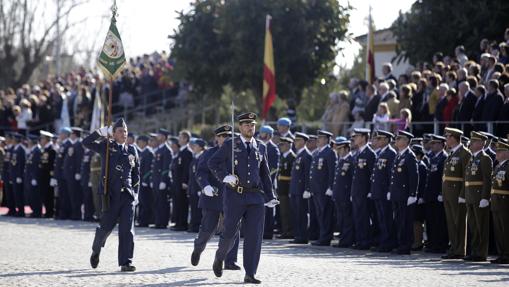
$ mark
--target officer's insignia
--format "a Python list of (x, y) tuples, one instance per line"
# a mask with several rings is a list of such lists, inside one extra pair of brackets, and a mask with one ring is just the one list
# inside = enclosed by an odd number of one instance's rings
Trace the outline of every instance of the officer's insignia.
[(405, 161), (405, 159), (402, 159), (399, 163), (398, 165), (400, 166), (404, 165)]
[(242, 151), (238, 148), (236, 148), (235, 147), (234, 152), (240, 152)]
[(182, 159), (180, 156), (178, 159), (178, 165), (181, 165), (182, 163)]
[(350, 166), (350, 163), (347, 162), (343, 164), (342, 169), (344, 171), (348, 170)]
[(402, 168), (400, 167), (398, 167), (397, 171), (400, 172), (402, 172)]
[(68, 156), (72, 156), (74, 152), (73, 148), (71, 147), (69, 147), (68, 152)]
[(342, 173), (341, 171), (341, 176), (345, 176), (346, 173), (343, 171)]
[(500, 170), (502, 171), (500, 171), (496, 174), (495, 178), (497, 182), (498, 186), (502, 186), (504, 179), (505, 179), (506, 171)]
[(238, 160), (235, 159), (234, 162), (235, 165), (238, 165)]
[(254, 119), (255, 118), (255, 114), (253, 113), (249, 113), (248, 117), (251, 119)]
[(131, 166), (132, 167), (136, 166), (135, 165), (135, 156), (131, 154), (130, 153), (128, 157), (129, 163)]
[(230, 129), (230, 127), (229, 126), (225, 126), (224, 129), (225, 131), (229, 131)]
[(256, 152), (255, 155), (257, 161), (260, 161), (260, 156), (258, 152)]
[(16, 166), (17, 162), (16, 158), (13, 158), (11, 161), (11, 165), (14, 166)]
[(318, 170), (321, 170), (323, 166), (323, 158), (319, 158), (318, 165)]
[(358, 167), (362, 169), (363, 168), (366, 166), (366, 159), (359, 159), (358, 163)]

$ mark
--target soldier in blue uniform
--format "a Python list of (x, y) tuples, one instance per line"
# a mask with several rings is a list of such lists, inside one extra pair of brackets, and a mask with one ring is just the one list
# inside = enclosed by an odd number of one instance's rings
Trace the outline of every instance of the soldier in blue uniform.
[[(95, 221), (94, 218), (95, 209), (94, 205), (92, 185), (91, 178), (91, 165), (92, 159), (94, 155), (94, 151), (84, 147), (83, 150), (83, 156), (81, 164), (80, 171), (81, 177), (80, 182), (83, 194), (83, 201), (84, 211), (83, 220), (91, 222)], [(84, 132), (84, 136), (89, 134)]]
[(54, 164), (56, 156), (56, 152), (51, 141), (53, 134), (47, 131), (41, 130), (40, 133), (41, 157), (41, 162), (39, 168), (40, 176), (40, 180), (38, 184), (41, 193), (42, 201), (44, 205), (46, 212), (44, 216), (47, 218), (54, 218), (54, 190), (50, 183), (51, 179), (54, 175)]
[(39, 166), (41, 162), (41, 152), (40, 147), (38, 144), (38, 136), (30, 134), (28, 137), (27, 155), (25, 165), (24, 180), (23, 180), (25, 192), (26, 197), (25, 198), (32, 210), (32, 212), (29, 216), (33, 218), (40, 218), (42, 215), (42, 200), (40, 186), (40, 171)]
[(306, 146), (306, 142), (309, 140), (309, 136), (305, 133), (297, 132), (295, 135), (294, 146), (297, 152), (297, 154), (292, 166), (290, 186), (290, 197), (293, 219), (294, 240), (290, 241), (290, 243), (299, 244), (308, 244), (308, 217), (309, 197), (304, 199), (304, 193), (310, 195), (309, 188), (309, 172), (311, 165), (312, 158), (311, 154)]
[(187, 196), (189, 177), (189, 169), (193, 157), (192, 152), (189, 147), (189, 142), (191, 138), (191, 133), (186, 130), (179, 132), (178, 143), (180, 147), (176, 156), (172, 161), (171, 166), (173, 202), (173, 211), (175, 214), (175, 226), (171, 227), (171, 230), (176, 231), (188, 231), (189, 202)]
[(154, 193), (154, 201), (155, 203), (154, 212), (155, 229), (164, 229), (168, 227), (170, 212), (170, 207), (168, 199), (169, 177), (170, 167), (172, 159), (171, 152), (166, 142), (169, 132), (164, 129), (158, 129), (157, 138), (159, 145), (154, 153), (154, 158), (152, 162), (151, 182)]
[[(259, 139), (266, 145), (267, 149), (267, 156), (271, 178), (275, 191), (277, 184), (278, 168), (279, 164), (280, 154), (279, 150), (277, 146), (272, 140), (274, 132), (273, 128), (267, 125), (260, 127)], [(263, 239), (273, 239), (275, 214), (274, 214), (275, 208), (265, 208), (265, 219), (264, 232)]]
[[(134, 245), (134, 210), (138, 195), (140, 185), (139, 160), (135, 147), (131, 145), (126, 145), (127, 131), (127, 127), (124, 119), (120, 119), (111, 127), (104, 127), (97, 130), (83, 140), (83, 145), (88, 148), (101, 155), (102, 161), (102, 169), (101, 174), (105, 181), (101, 183), (99, 190), (100, 194), (109, 199), (109, 207), (106, 207), (101, 218), (99, 227), (96, 230), (92, 248), (93, 251), (90, 260), (92, 268), (97, 268), (99, 261), (100, 252), (105, 243), (107, 238), (118, 222), (119, 228), (118, 264), (123, 272), (133, 272), (136, 268), (132, 264)], [(109, 151), (108, 178), (105, 178), (106, 174), (106, 164), (107, 140), (109, 140)], [(113, 140), (105, 139), (110, 134)], [(107, 191), (103, 190), (107, 181)]]
[(332, 190), (334, 179), (336, 159), (336, 155), (330, 146), (330, 141), (333, 133), (319, 129), (317, 136), (318, 136), (318, 152), (314, 154), (310, 170), (310, 189), (315, 207), (319, 226), (319, 237), (317, 241), (312, 242), (313, 245), (324, 246), (330, 245), (333, 235), (334, 220), (333, 216), (334, 204), (332, 201)]
[(65, 127), (60, 130), (58, 139), (59, 145), (55, 162), (54, 173), (54, 177), (50, 181), (51, 186), (57, 187), (57, 191), (58, 197), (57, 199), (58, 203), (56, 207), (57, 219), (69, 219), (71, 216), (71, 207), (66, 178), (64, 175), (64, 159), (68, 152), (68, 150), (72, 145), (69, 139), (71, 132), (70, 128)]
[(82, 129), (80, 128), (74, 127), (70, 129), (72, 131), (69, 139), (70, 145), (65, 156), (64, 155), (63, 171), (64, 177), (67, 184), (67, 191), (70, 200), (71, 214), (71, 220), (82, 220), (81, 207), (83, 200), (83, 196), (80, 182), (81, 178), (81, 166), (84, 150), (81, 141), (81, 135)]
[(444, 149), (446, 139), (442, 136), (436, 135), (431, 135), (431, 147), (430, 162), (427, 175), (425, 188), (422, 197), (424, 203), (426, 231), (428, 239), (425, 247), (425, 252), (432, 253), (445, 253), (448, 247), (448, 241), (447, 226), (442, 194), (442, 179), (445, 159), (447, 158), (447, 154)]
[(423, 225), (425, 220), (424, 213), (424, 201), (423, 197), (427, 178), (429, 159), (425, 154), (423, 145), (411, 145), (411, 149), (415, 154), (418, 166), (418, 172), (419, 178), (417, 194), (418, 201), (414, 208), (414, 220), (413, 227), (414, 241), (411, 250), (416, 251), (422, 250), (424, 246), (424, 240), (423, 235), (424, 227)]
[[(315, 206), (312, 197), (310, 190), (306, 190), (303, 194), (303, 199), (308, 199), (309, 221), (309, 227), (308, 232), (309, 236), (309, 240), (314, 241), (319, 239), (319, 228), (317, 215)], [(317, 145), (317, 141), (318, 137), (315, 135), (309, 135), (309, 139), (306, 143), (306, 147), (307, 147), (312, 157), (318, 152)], [(308, 176), (309, 178), (309, 173)]]
[(375, 162), (376, 157), (375, 153), (368, 144), (370, 129), (355, 128), (353, 132), (353, 141), (356, 151), (352, 181), (351, 197), (354, 222), (355, 238), (356, 245), (354, 247), (355, 249), (366, 250), (370, 248), (372, 243), (372, 239), (369, 232), (370, 226), (368, 203), (369, 200), (368, 195), (371, 191), (371, 176)]
[(244, 226), (244, 255), (243, 255), (245, 274), (244, 282), (258, 284), (262, 282), (254, 277), (259, 263), (263, 233), (265, 206), (274, 207), (279, 203), (274, 197), (267, 157), (267, 149), (265, 145), (254, 138), (256, 119), (256, 113), (245, 113), (238, 117), (241, 135), (232, 141), (226, 141), (209, 160), (209, 168), (218, 180), (225, 183), (224, 194), (224, 230), (221, 235), (213, 266), (214, 274), (218, 277), (222, 276), (223, 261), (234, 244), (236, 234), (239, 230), (239, 226), (241, 219)]
[(354, 242), (354, 233), (352, 211), (352, 203), (350, 199), (351, 195), (351, 187), (354, 164), (354, 159), (350, 151), (350, 141), (345, 139), (341, 139), (335, 142), (336, 149), (338, 154), (338, 160), (334, 179), (333, 192), (333, 198), (336, 208), (337, 224), (340, 232), (339, 239), (339, 243), (332, 247), (345, 248), (351, 247)]
[(6, 206), (9, 210), (8, 211), (7, 216), (14, 216), (16, 215), (14, 194), (13, 189), (13, 182), (10, 177), (11, 163), (12, 154), (15, 146), (14, 141), (14, 137), (12, 133), (7, 133), (5, 136), (5, 154), (3, 160), (2, 176), (2, 180), (4, 184), (4, 198)]
[(413, 241), (413, 208), (417, 201), (417, 190), (419, 177), (417, 163), (414, 153), (410, 150), (409, 145), (413, 135), (408, 132), (401, 130), (397, 132), (395, 145), (398, 150), (398, 153), (395, 159), (392, 167), (390, 184), (388, 198), (392, 202), (395, 225), (397, 247), (396, 254), (410, 254)]
[[(140, 189), (139, 198), (139, 203), (138, 207), (139, 211), (138, 223), (138, 227), (149, 227), (149, 225), (154, 223), (154, 213), (153, 206), (154, 198), (153, 191), (151, 187), (151, 173), (152, 163), (154, 159), (154, 153), (152, 147), (148, 146), (149, 137), (142, 135), (137, 138), (137, 144), (139, 148), (140, 168), (141, 185)], [(156, 136), (155, 134), (152, 136)]]
[(14, 196), (14, 203), (17, 210), (15, 215), (19, 217), (25, 217), (24, 207), (25, 203), (23, 179), (25, 170), (25, 166), (26, 156), (25, 148), (22, 143), (24, 136), (18, 133), (14, 133), (14, 146), (11, 155), (10, 167), (10, 171), (9, 178), (11, 179), (12, 189)]
[(388, 200), (387, 195), (389, 191), (389, 185), (393, 163), (396, 156), (396, 152), (389, 144), (394, 137), (392, 133), (383, 130), (379, 130), (374, 133), (374, 138), (376, 138), (377, 148), (379, 149), (377, 158), (373, 170), (371, 178), (371, 189), (368, 195), (373, 201), (375, 206), (377, 222), (379, 233), (379, 243), (377, 251), (382, 252), (391, 252), (395, 246), (393, 214), (391, 202)]
[(197, 165), (200, 157), (203, 153), (206, 146), (206, 142), (200, 138), (193, 138), (190, 142), (190, 147), (193, 153), (193, 158), (189, 167), (189, 173), (188, 188), (187, 190), (190, 209), (190, 220), (188, 230), (188, 232), (197, 233), (199, 232), (199, 228), (201, 221), (201, 211), (198, 205), (199, 197), (201, 193), (201, 189), (199, 185), (198, 185), (196, 172), (197, 170)]
[(292, 122), (289, 118), (285, 117), (281, 117), (283, 118), (279, 118), (277, 122), (277, 129), (278, 133), (277, 134), (279, 137), (283, 137), (294, 138), (294, 136), (290, 129)]
[[(228, 137), (231, 137), (232, 127), (228, 125), (224, 125), (215, 129), (215, 140), (217, 145), (205, 151), (198, 159), (196, 174), (196, 179), (202, 191), (199, 197), (198, 207), (202, 210), (202, 218), (198, 235), (194, 241), (194, 248), (191, 257), (191, 262), (193, 266), (197, 266), (199, 262), (201, 254), (205, 248), (207, 243), (214, 234), (218, 226), (220, 217), (223, 212), (223, 194), (224, 184), (217, 180), (208, 167), (208, 161), (217, 151)], [(234, 245), (227, 255), (225, 259), (224, 269), (229, 270), (240, 270), (240, 267), (236, 265), (239, 241), (239, 233), (237, 233)]]

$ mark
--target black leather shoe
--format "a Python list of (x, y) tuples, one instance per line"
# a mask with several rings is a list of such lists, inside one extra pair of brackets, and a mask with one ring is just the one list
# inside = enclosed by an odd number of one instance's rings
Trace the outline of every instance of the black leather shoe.
[(474, 257), (475, 256), (469, 255), (467, 256), (466, 256), (462, 259), (465, 261), (473, 261)]
[(98, 253), (93, 252), (90, 258), (90, 263), (92, 268), (96, 269), (99, 263), (99, 258), (100, 254)]
[(214, 259), (213, 266), (213, 271), (216, 277), (221, 277), (222, 275), (223, 262), (217, 259)]
[(332, 247), (339, 248), (348, 248), (352, 247), (352, 244), (344, 243), (340, 243), (336, 244), (333, 244)]
[(128, 265), (122, 265), (121, 268), (121, 272), (134, 272), (136, 269), (136, 267), (130, 264), (126, 264)]
[(244, 283), (259, 284), (261, 283), (261, 281), (255, 278), (253, 277), (255, 276), (245, 275), (244, 282)]
[(296, 240), (290, 240), (289, 243), (294, 244), (308, 244), (308, 241), (306, 240), (300, 240), (294, 239)]
[(311, 243), (311, 245), (318, 246), (330, 246), (330, 242), (315, 241)]
[(505, 258), (499, 257), (499, 258), (492, 260), (490, 260), (490, 263), (495, 264), (509, 264), (509, 258)]
[(187, 228), (186, 227), (182, 227), (174, 226), (169, 228), (171, 229), (169, 230), (176, 231), (187, 231)]
[(441, 259), (447, 259), (445, 260), (454, 259), (463, 259), (464, 256), (462, 255), (447, 254), (442, 256), (441, 255)]
[(287, 234), (282, 234), (276, 237), (278, 239), (293, 239), (294, 237), (294, 236)]
[(194, 250), (193, 251), (191, 257), (191, 263), (193, 266), (197, 266), (199, 263), (200, 259), (200, 255), (201, 255), (198, 251)]
[(227, 270), (242, 270), (240, 269), (242, 268), (234, 263), (230, 264), (225, 264), (224, 269)]

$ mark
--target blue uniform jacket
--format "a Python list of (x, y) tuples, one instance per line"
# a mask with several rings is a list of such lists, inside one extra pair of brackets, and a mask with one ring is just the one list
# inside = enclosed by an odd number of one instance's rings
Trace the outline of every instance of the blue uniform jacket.
[(152, 150), (147, 147), (139, 153), (140, 161), (140, 174), (142, 186), (146, 187), (150, 186), (152, 170), (152, 163), (154, 158), (154, 154)]
[(391, 172), (391, 181), (389, 190), (391, 194), (391, 201), (405, 201), (411, 196), (417, 196), (417, 192), (419, 177), (417, 163), (414, 153), (408, 148), (400, 155), (395, 158), (393, 166)]
[(202, 193), (199, 198), (198, 207), (204, 209), (208, 209), (216, 211), (222, 211), (223, 209), (222, 201), (223, 187), (223, 183), (221, 182), (213, 175), (208, 166), (208, 161), (212, 156), (219, 149), (218, 145), (205, 151), (199, 158), (197, 165), (196, 175), (196, 179), (199, 185), (202, 190), (208, 185), (212, 186), (213, 188), (217, 189), (217, 194), (212, 197), (207, 196)]
[(419, 178), (417, 192), (417, 196), (418, 198), (422, 198), (424, 194), (424, 190), (426, 185), (427, 179), (427, 167), (426, 163), (422, 160), (418, 162), (418, 174)]
[(55, 179), (60, 180), (64, 180), (64, 159), (68, 151), (68, 148), (72, 146), (72, 145), (69, 139), (65, 139), (60, 145), (56, 155), (54, 171), (54, 175)]
[(95, 152), (89, 149), (85, 149), (87, 150), (84, 150), (83, 159), (81, 165), (81, 178), (80, 183), (83, 188), (85, 188), (89, 187), (90, 180), (91, 164), (91, 160)]
[(290, 189), (290, 195), (293, 196), (302, 197), (303, 191), (310, 191), (309, 182), (309, 174), (312, 160), (312, 156), (307, 148), (298, 153), (293, 163), (291, 174)]
[(273, 188), (268, 165), (266, 146), (256, 139), (256, 146), (252, 145), (249, 155), (246, 149), (240, 138), (235, 138), (234, 149), (234, 158), (232, 159), (232, 140), (228, 138), (225, 142), (208, 161), (208, 166), (217, 179), (221, 182), (228, 175), (232, 174), (232, 160), (234, 164), (234, 174), (238, 176), (241, 186), (250, 189), (258, 189), (262, 192), (244, 192), (241, 194), (227, 185), (225, 185), (225, 190), (224, 199), (228, 198), (233, 202), (237, 202), (247, 204), (262, 204), (274, 199)]
[(171, 160), (171, 152), (167, 145), (163, 144), (156, 149), (154, 153), (154, 157), (152, 163), (151, 181), (153, 184), (153, 190), (159, 190), (159, 186), (161, 182), (165, 182), (168, 187), (169, 181), (169, 176), (168, 176), (170, 168)]
[[(111, 196), (120, 194), (120, 192), (126, 191), (130, 193), (133, 199), (137, 199), (137, 195), (140, 187), (140, 171), (138, 155), (134, 146), (125, 144), (124, 145), (120, 145), (113, 141), (110, 141), (109, 150), (109, 167), (108, 192)], [(101, 178), (105, 178), (106, 156), (106, 148), (107, 144), (106, 139), (101, 137), (96, 131), (85, 138), (82, 142), (84, 146), (100, 155), (102, 160)], [(103, 194), (104, 190), (104, 181), (101, 179), (97, 194)]]
[(24, 185), (29, 191), (32, 187), (31, 180), (37, 180), (37, 185), (41, 185), (41, 171), (39, 167), (41, 163), (41, 151), (40, 147), (36, 146), (30, 152), (27, 157), (25, 164)]
[(186, 148), (180, 150), (177, 155), (172, 161), (171, 165), (172, 185), (174, 192), (183, 192), (182, 184), (184, 183), (187, 185), (189, 181), (189, 171), (191, 163), (193, 159), (193, 155), (187, 146)]
[(71, 144), (67, 149), (67, 151), (64, 157), (63, 166), (63, 172), (66, 179), (70, 179), (75, 180), (75, 175), (80, 174), (82, 161), (84, 152), (83, 146), (80, 140), (77, 140), (74, 144), (69, 141)]
[(352, 183), (351, 194), (352, 200), (360, 199), (363, 200), (367, 197), (367, 195), (371, 190), (371, 176), (373, 169), (376, 157), (375, 153), (369, 145), (366, 145), (363, 151), (355, 157), (354, 166), (355, 164), (352, 179)]
[(371, 177), (372, 181), (371, 188), (371, 198), (374, 200), (386, 200), (389, 189), (390, 180), (393, 163), (397, 153), (389, 144), (379, 155), (376, 160)]
[(333, 191), (333, 197), (334, 201), (341, 202), (350, 202), (351, 190), (351, 186), (354, 166), (355, 162), (352, 154), (348, 154), (345, 158), (339, 158), (337, 164), (334, 180)]
[(11, 153), (10, 174), (11, 183), (15, 184), (16, 183), (16, 179), (19, 178), (23, 179), (25, 170), (26, 155), (24, 147), (20, 144), (17, 144), (13, 149)]
[(324, 149), (314, 154), (310, 170), (310, 192), (314, 194), (324, 194), (328, 188), (332, 189), (334, 183), (334, 179), (336, 160), (337, 159), (336, 154), (328, 145)]
[(447, 153), (443, 150), (437, 154), (430, 157), (430, 163), (427, 175), (425, 188), (424, 193), (422, 197), (425, 202), (437, 202), (437, 197), (442, 194), (442, 180), (444, 165), (444, 163), (447, 157)]
[(277, 146), (271, 141), (270, 142), (266, 143), (267, 151), (267, 156), (270, 173), (273, 184), (275, 183), (278, 175), (278, 170), (280, 158), (280, 152)]
[(188, 183), (188, 190), (187, 192), (189, 196), (195, 195), (198, 196), (197, 192), (201, 191), (201, 189), (197, 181), (197, 177), (196, 175), (199, 158), (204, 154), (202, 153), (199, 157), (194, 156), (189, 167), (189, 179), (187, 185)]

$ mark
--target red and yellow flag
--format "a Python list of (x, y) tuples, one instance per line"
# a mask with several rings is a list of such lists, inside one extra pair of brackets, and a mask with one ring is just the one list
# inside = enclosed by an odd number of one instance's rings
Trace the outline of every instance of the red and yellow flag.
[(374, 48), (374, 35), (372, 19), (371, 14), (371, 7), (370, 7), (368, 20), (369, 24), (367, 42), (367, 46), (366, 73), (366, 79), (371, 85), (375, 80), (375, 69)]
[(263, 82), (263, 102), (262, 119), (265, 119), (269, 110), (276, 98), (276, 90), (275, 71), (273, 51), (272, 37), (271, 28), (271, 16), (267, 14), (266, 21), (264, 55)]

